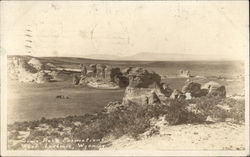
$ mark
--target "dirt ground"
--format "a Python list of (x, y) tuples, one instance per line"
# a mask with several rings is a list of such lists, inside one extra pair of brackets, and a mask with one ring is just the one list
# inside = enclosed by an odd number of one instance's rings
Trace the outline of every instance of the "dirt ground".
[(125, 136), (113, 141), (111, 146), (103, 149), (106, 150), (152, 150), (156, 151), (179, 150), (245, 150), (245, 126), (241, 124), (234, 124), (227, 122), (220, 122), (222, 123), (190, 125), (190, 124), (171, 126), (164, 126), (161, 130), (159, 135), (154, 136), (143, 139), (137, 141), (132, 139)]

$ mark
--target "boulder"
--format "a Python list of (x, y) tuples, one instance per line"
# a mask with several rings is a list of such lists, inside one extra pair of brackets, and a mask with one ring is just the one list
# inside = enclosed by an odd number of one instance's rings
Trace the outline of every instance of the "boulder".
[(129, 79), (126, 77), (121, 75), (117, 75), (114, 77), (114, 81), (120, 88), (124, 88), (127, 87), (129, 83)]
[(38, 71), (45, 69), (44, 68), (43, 64), (37, 59), (35, 58), (31, 58), (28, 63), (29, 65), (33, 67)]
[(220, 87), (221, 86), (218, 82), (212, 81), (210, 81), (202, 85), (202, 89), (209, 89), (211, 87)]
[(95, 77), (96, 75), (96, 70), (97, 72), (96, 65), (97, 64), (90, 64), (88, 70), (89, 71), (93, 73), (94, 75)]
[(193, 97), (200, 92), (201, 86), (201, 84), (193, 82), (188, 82), (183, 86), (182, 91), (184, 93), (191, 93), (192, 98)]
[(109, 81), (111, 80), (110, 76), (111, 70), (112, 67), (108, 65), (107, 65), (105, 69), (104, 68), (105, 74), (105, 79)]
[(194, 96), (199, 97), (206, 96), (208, 94), (208, 90), (206, 89), (201, 89), (199, 93), (195, 93), (197, 94)]
[(189, 78), (190, 76), (190, 71), (188, 70), (180, 70), (180, 76), (182, 77)]
[(160, 75), (159, 75), (154, 72), (150, 72), (145, 69), (136, 67), (137, 68), (132, 68), (128, 75), (129, 81), (129, 87), (140, 88), (149, 88), (151, 85), (154, 89), (157, 85), (160, 85), (161, 79)]
[(119, 86), (116, 84), (112, 82), (109, 82), (105, 80), (94, 77), (81, 76), (81, 78), (79, 84), (85, 86), (87, 86), (91, 88), (102, 89), (119, 89)]
[(185, 99), (185, 95), (180, 91), (176, 89), (172, 92), (172, 93), (170, 97), (172, 99)]
[(167, 84), (163, 83), (161, 83), (160, 90), (166, 97), (170, 97), (173, 91)]
[(73, 83), (74, 85), (78, 85), (80, 81), (80, 78), (75, 74), (73, 74)]
[(123, 102), (126, 103), (133, 102), (131, 103), (142, 105), (153, 105), (165, 100), (167, 98), (161, 90), (161, 79), (160, 75), (156, 74), (155, 72), (149, 71), (145, 69), (136, 67), (137, 68), (131, 68), (127, 69), (128, 73), (126, 76), (128, 76), (129, 82), (129, 83), (125, 91)]
[(152, 89), (148, 88), (139, 88), (127, 87), (124, 94), (123, 101), (124, 104), (128, 104), (131, 103), (139, 105), (145, 105), (149, 104), (149, 97), (152, 97)]
[(123, 101), (124, 104), (128, 104), (132, 103), (138, 105), (154, 105), (162, 103), (165, 104), (164, 101), (165, 101), (167, 97), (164, 96), (164, 99), (161, 94), (156, 89), (148, 88), (139, 88), (127, 87), (124, 94)]
[(184, 93), (190, 93), (191, 95), (191, 97), (197, 97), (206, 96), (208, 92), (206, 89), (201, 89), (201, 84), (193, 82), (185, 82), (187, 83), (183, 86), (182, 91)]
[(104, 80), (105, 76), (105, 71), (106, 65), (101, 64), (97, 64), (96, 67), (96, 77), (101, 78), (103, 78)]
[(80, 65), (81, 75), (86, 76), (87, 72), (87, 67), (82, 64)]
[(208, 95), (211, 96), (212, 96), (226, 97), (226, 90), (225, 86), (213, 81), (211, 81), (203, 85), (202, 89), (206, 90), (208, 91)]
[(131, 71), (133, 67), (130, 67), (126, 68), (121, 71), (123, 75), (128, 75), (130, 71)]
[(105, 79), (112, 82), (115, 82), (115, 78), (117, 75), (120, 76), (123, 74), (121, 73), (120, 68), (116, 67), (114, 67), (116, 68), (108, 66), (105, 68)]

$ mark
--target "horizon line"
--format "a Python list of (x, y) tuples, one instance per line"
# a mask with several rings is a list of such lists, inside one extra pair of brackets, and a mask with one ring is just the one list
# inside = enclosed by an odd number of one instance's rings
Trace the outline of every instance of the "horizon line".
[(174, 61), (172, 62), (179, 61), (197, 61), (195, 62), (202, 61), (239, 61), (243, 62), (246, 60), (242, 59), (198, 59), (190, 60), (188, 59), (184, 60), (186, 59), (181, 60), (177, 59), (179, 60), (171, 59), (173, 60), (142, 60), (138, 59), (132, 60), (133, 59), (129, 60), (115, 59), (103, 59), (89, 58), (78, 56), (37, 56), (26, 54), (9, 54), (8, 56), (7, 54), (7, 58), (9, 56), (27, 56), (37, 58), (77, 58), (93, 60), (108, 61), (130, 61), (145, 62), (145, 61), (150, 62), (163, 62), (167, 61), (169, 62)]

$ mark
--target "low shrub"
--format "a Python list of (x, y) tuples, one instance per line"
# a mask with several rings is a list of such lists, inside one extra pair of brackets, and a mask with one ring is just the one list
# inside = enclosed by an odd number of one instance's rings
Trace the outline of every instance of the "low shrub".
[[(205, 117), (209, 116), (212, 118), (217, 119), (217, 121), (224, 121), (228, 118), (234, 119), (233, 120), (233, 122), (238, 123), (244, 122), (245, 120), (245, 100), (239, 100), (230, 98), (212, 97), (200, 97), (202, 98), (198, 98), (190, 100), (189, 103), (193, 103), (196, 104), (198, 110), (199, 110), (203, 113)], [(219, 105), (229, 109), (223, 109), (218, 106)]]
[[(35, 139), (42, 140), (46, 137), (61, 138), (68, 137), (72, 139), (102, 139), (107, 136), (111, 135), (117, 138), (122, 136), (127, 135), (135, 139), (139, 139), (140, 135), (145, 132), (148, 131), (153, 134), (159, 134), (159, 128), (152, 129), (155, 127), (150, 123), (151, 119), (157, 119), (163, 116), (169, 125), (173, 125), (189, 123), (204, 123), (207, 117), (209, 116), (217, 121), (224, 121), (228, 118), (233, 119), (233, 122), (238, 123), (244, 122), (245, 114), (245, 105), (244, 100), (237, 100), (228, 98), (210, 97), (201, 97), (189, 100), (181, 99), (166, 99), (163, 104), (159, 103), (151, 105), (138, 105), (131, 103), (118, 105), (118, 107), (110, 112), (104, 112), (104, 111), (94, 114), (86, 114), (82, 116), (69, 116), (65, 118), (61, 118), (47, 119), (43, 118), (39, 121), (25, 122), (18, 122), (8, 126), (8, 131), (11, 132), (8, 138), (15, 140), (18, 135), (18, 131), (25, 131), (30, 127), (30, 134), (28, 139), (37, 140)], [(36, 129), (40, 124), (47, 124), (51, 130), (56, 131), (48, 133), (46, 129), (42, 131)], [(72, 149), (78, 149), (78, 142), (72, 142)], [(218, 107), (218, 105), (222, 106), (226, 106), (230, 109), (228, 110)], [(65, 131), (63, 130), (71, 128), (60, 136), (59, 132)], [(80, 125), (75, 125), (74, 122), (80, 122)], [(91, 149), (89, 148), (79, 148), (80, 149)], [(63, 124), (60, 128), (58, 124)]]
[(228, 99), (224, 99), (221, 103), (221, 104), (225, 104), (229, 106), (231, 108), (228, 113), (228, 118), (230, 118), (234, 119), (234, 122), (237, 123), (241, 123), (245, 121), (245, 100), (243, 99), (244, 100), (240, 100), (242, 99), (238, 100), (230, 98), (226, 98)]

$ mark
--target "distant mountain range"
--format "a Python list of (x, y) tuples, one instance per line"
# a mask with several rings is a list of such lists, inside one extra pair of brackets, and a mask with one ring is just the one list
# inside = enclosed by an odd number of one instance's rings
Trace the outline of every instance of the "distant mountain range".
[(86, 58), (95, 59), (106, 60), (117, 60), (121, 57), (115, 55), (103, 54), (91, 54), (83, 57)]
[(171, 53), (167, 54), (163, 53), (154, 53), (146, 52), (142, 52), (134, 55), (122, 57), (116, 55), (98, 54), (93, 54), (86, 56), (83, 57), (93, 59), (113, 60), (128, 60), (147, 61), (178, 61), (201, 60), (232, 60), (232, 58), (228, 58), (231, 56), (222, 56), (218, 54), (219, 55), (212, 55), (206, 54), (208, 55), (193, 54), (189, 54)]

